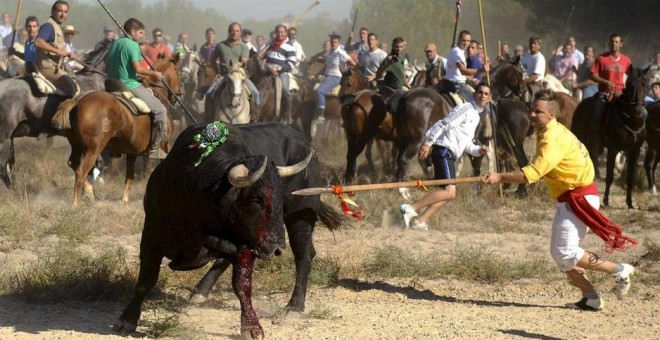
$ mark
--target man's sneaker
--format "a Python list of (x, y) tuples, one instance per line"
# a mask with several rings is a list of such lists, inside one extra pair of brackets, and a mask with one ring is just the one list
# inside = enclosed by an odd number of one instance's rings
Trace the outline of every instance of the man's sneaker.
[(424, 231), (428, 231), (429, 230), (428, 226), (426, 222), (420, 222), (416, 220), (412, 222), (411, 229), (416, 230)]
[(419, 216), (410, 204), (402, 204), (400, 207), (400, 211), (403, 217), (404, 223), (406, 229), (410, 227), (410, 222), (413, 218)]
[(600, 297), (597, 299), (590, 299), (583, 297), (580, 301), (573, 303), (569, 303), (564, 306), (572, 309), (578, 309), (584, 311), (601, 311), (604, 306), (604, 301)]
[(615, 281), (617, 284), (617, 289), (616, 296), (620, 299), (626, 296), (631, 286), (631, 278), (634, 274), (635, 276), (636, 268), (629, 264), (622, 263), (623, 268), (620, 272), (613, 274)]

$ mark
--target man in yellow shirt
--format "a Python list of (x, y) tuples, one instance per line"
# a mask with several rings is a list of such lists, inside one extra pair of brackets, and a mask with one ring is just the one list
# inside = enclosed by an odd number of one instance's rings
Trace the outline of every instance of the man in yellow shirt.
[(536, 148), (536, 155), (531, 164), (513, 172), (487, 174), (482, 181), (487, 184), (510, 183), (533, 183), (542, 178), (548, 186), (550, 195), (558, 201), (552, 231), (550, 248), (552, 256), (559, 267), (582, 292), (583, 298), (575, 303), (568, 303), (566, 307), (600, 312), (604, 306), (603, 300), (585, 274), (585, 269), (600, 271), (612, 274), (617, 284), (617, 296), (621, 298), (626, 295), (631, 285), (630, 277), (635, 273), (635, 267), (625, 263), (618, 264), (606, 260), (580, 247), (581, 243), (589, 229), (607, 241), (605, 251), (622, 250), (631, 245), (635, 245), (636, 241), (623, 235), (620, 228), (609, 221), (598, 211), (600, 203), (597, 188), (594, 183), (594, 169), (587, 150), (571, 132), (556, 120), (557, 105), (553, 92), (548, 89), (536, 93), (532, 107), (531, 119), (536, 128), (537, 143)]

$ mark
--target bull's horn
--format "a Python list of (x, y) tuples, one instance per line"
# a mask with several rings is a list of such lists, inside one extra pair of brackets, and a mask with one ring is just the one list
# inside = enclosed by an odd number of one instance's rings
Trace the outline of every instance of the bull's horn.
[(278, 166), (277, 168), (279, 176), (283, 178), (292, 176), (300, 172), (305, 169), (308, 164), (311, 160), (314, 154), (314, 149), (312, 149), (306, 158), (300, 162), (296, 164), (288, 166)]
[(265, 156), (263, 162), (258, 170), (251, 174), (248, 168), (243, 164), (239, 164), (231, 168), (228, 174), (228, 180), (232, 186), (238, 188), (242, 188), (250, 186), (258, 180), (260, 179), (264, 172), (268, 161)]

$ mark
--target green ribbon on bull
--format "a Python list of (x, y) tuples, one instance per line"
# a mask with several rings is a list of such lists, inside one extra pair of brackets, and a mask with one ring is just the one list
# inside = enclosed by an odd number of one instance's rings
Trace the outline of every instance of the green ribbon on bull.
[(205, 149), (199, 159), (194, 165), (196, 167), (209, 155), (213, 152), (214, 149), (225, 142), (229, 135), (229, 131), (226, 125), (222, 122), (218, 121), (214, 121), (206, 126), (201, 133), (196, 134), (193, 138), (193, 143), (188, 147), (191, 148)]

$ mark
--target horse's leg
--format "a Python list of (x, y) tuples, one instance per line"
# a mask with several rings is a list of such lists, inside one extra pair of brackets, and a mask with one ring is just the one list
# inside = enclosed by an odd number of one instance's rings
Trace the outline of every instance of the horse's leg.
[(374, 175), (375, 175), (376, 171), (373, 160), (372, 153), (372, 149), (374, 142), (374, 138), (371, 138), (367, 143), (365, 151), (365, 156), (367, 160), (369, 171)]
[(0, 177), (2, 178), (3, 182), (8, 189), (11, 189), (12, 185), (12, 174), (13, 166), (15, 162), (14, 153), (14, 145), (13, 138), (9, 137), (11, 138), (6, 138), (4, 142), (0, 142), (0, 160)]
[[(527, 165), (529, 162), (524, 150), (524, 136), (520, 139), (514, 142), (516, 143), (515, 147), (516, 159), (519, 162), (518, 166), (521, 168)], [(527, 197), (527, 185), (523, 183), (519, 185), (516, 194), (520, 197)]]
[(619, 151), (612, 145), (608, 146), (606, 169), (606, 186), (604, 194), (603, 203), (604, 206), (609, 206), (609, 199), (610, 187), (613, 181), (614, 173), (614, 165), (616, 157)]
[(137, 156), (136, 155), (126, 154), (126, 168), (125, 181), (124, 192), (122, 202), (128, 203), (129, 193), (135, 174), (135, 164)]
[(658, 193), (655, 185), (655, 180), (654, 176), (655, 170), (657, 163), (656, 161), (657, 157), (657, 150), (649, 146), (646, 153), (644, 161), (644, 167), (647, 178), (648, 187), (654, 196)]
[(82, 153), (81, 161), (79, 162), (78, 167), (74, 170), (75, 176), (74, 194), (73, 199), (73, 203), (75, 206), (82, 197), (84, 188), (87, 194), (91, 194), (91, 199), (94, 199), (93, 188), (91, 184), (87, 179), (87, 174), (94, 165), (95, 161), (99, 154), (98, 152), (91, 152), (88, 150)]
[(626, 203), (629, 209), (633, 209), (632, 200), (632, 192), (634, 184), (634, 179), (636, 175), (637, 161), (639, 157), (640, 153), (641, 143), (637, 143), (632, 145), (627, 154), (627, 182), (626, 199)]

